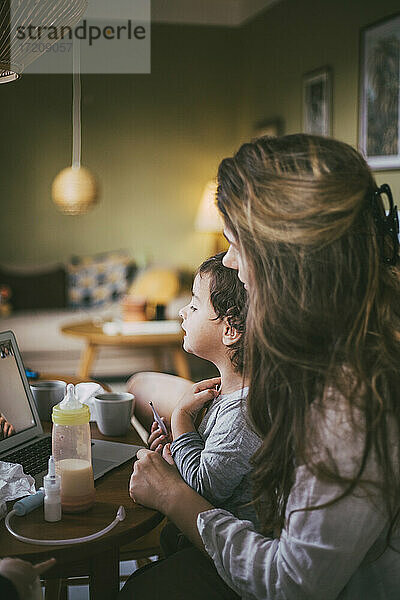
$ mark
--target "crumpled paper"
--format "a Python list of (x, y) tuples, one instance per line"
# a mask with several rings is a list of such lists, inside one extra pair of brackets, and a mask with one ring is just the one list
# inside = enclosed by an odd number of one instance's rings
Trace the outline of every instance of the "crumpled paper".
[(0, 461), (0, 500), (7, 501), (13, 500), (25, 496), (36, 493), (35, 485), (35, 481), (33, 477), (25, 474), (21, 465), (2, 461)]
[(97, 421), (96, 409), (94, 399), (94, 397), (98, 394), (104, 393), (105, 391), (101, 385), (96, 383), (89, 382), (87, 383), (80, 383), (75, 386), (75, 393), (79, 401), (89, 406), (90, 414), (90, 421)]

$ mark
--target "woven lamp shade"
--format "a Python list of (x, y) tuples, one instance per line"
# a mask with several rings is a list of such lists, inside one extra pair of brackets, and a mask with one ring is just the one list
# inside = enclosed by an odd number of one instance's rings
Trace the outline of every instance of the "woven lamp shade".
[(62, 170), (55, 178), (52, 185), (52, 197), (54, 202), (64, 214), (73, 215), (81, 215), (86, 213), (97, 203), (98, 197), (98, 186), (95, 178), (89, 170), (83, 167), (70, 167)]
[[(57, 41), (54, 36), (51, 28), (72, 27), (79, 22), (87, 7), (87, 0), (0, 0), (0, 84), (10, 82), (19, 78), (26, 67), (36, 60)], [(27, 29), (30, 25), (33, 29), (33, 39), (38, 39), (38, 27), (40, 27), (40, 43), (26, 43), (25, 38), (21, 39), (18, 33), (20, 27)]]

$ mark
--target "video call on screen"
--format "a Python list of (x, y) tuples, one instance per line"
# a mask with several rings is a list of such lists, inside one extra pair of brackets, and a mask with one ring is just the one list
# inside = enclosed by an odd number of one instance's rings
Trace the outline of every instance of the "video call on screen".
[(33, 413), (32, 413), (13, 351), (11, 341), (0, 343), (0, 440), (10, 437), (36, 425)]

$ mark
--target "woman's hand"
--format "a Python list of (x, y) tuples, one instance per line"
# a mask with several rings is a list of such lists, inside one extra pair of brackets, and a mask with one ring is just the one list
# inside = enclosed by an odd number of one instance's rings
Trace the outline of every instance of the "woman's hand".
[(178, 403), (173, 412), (184, 412), (193, 419), (195, 419), (199, 411), (208, 403), (215, 399), (219, 394), (216, 388), (221, 384), (221, 377), (215, 377), (215, 378), (204, 380), (193, 385), (192, 389), (184, 395)]
[(133, 472), (130, 479), (129, 490), (130, 497), (136, 502), (150, 508), (153, 508), (167, 515), (170, 505), (178, 498), (181, 489), (187, 487), (175, 466), (168, 463), (159, 453), (145, 449), (140, 449), (137, 453), (137, 459), (134, 464)]
[(21, 600), (28, 598), (34, 598), (38, 600), (41, 598), (41, 589), (39, 580), (39, 576), (50, 568), (55, 564), (56, 560), (53, 558), (39, 564), (33, 565), (29, 562), (24, 561), (20, 559), (10, 558), (5, 558), (0, 561), (0, 574), (10, 580), (14, 585)]
[[(129, 486), (129, 494), (134, 501), (143, 505), (161, 512), (173, 521), (176, 525), (197, 548), (204, 549), (202, 541), (197, 529), (197, 517), (200, 512), (213, 508), (211, 504), (199, 495), (184, 482), (175, 466), (167, 463), (158, 453), (145, 449), (140, 449), (137, 453), (137, 459), (134, 463), (134, 467)], [(164, 446), (164, 452), (166, 452), (167, 446)]]
[(167, 443), (171, 441), (171, 433), (168, 426), (166, 419), (162, 416), (161, 418), (168, 432), (167, 436), (163, 433), (158, 423), (154, 421), (151, 428), (151, 432), (147, 442), (149, 446), (150, 450), (152, 450), (162, 454), (163, 448)]

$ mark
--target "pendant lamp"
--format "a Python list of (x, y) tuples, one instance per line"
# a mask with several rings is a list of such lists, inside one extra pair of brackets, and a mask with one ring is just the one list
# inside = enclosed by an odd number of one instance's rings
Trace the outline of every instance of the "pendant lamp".
[(65, 214), (70, 216), (86, 214), (98, 201), (98, 189), (95, 177), (89, 170), (81, 166), (81, 89), (79, 40), (74, 40), (73, 45), (73, 113), (72, 117), (73, 129), (72, 156), (72, 166), (64, 169), (55, 177), (52, 186), (52, 197), (59, 210)]
[[(87, 0), (1, 0), (0, 5), (0, 83), (5, 83), (13, 81), (19, 78), (26, 67), (42, 55), (57, 41), (51, 33), (56, 28), (61, 31), (61, 27), (72, 27), (79, 22), (87, 7)], [(32, 38), (22, 37), (21, 32), (27, 33), (31, 26)], [(40, 43), (34, 43), (38, 38), (40, 26)]]

